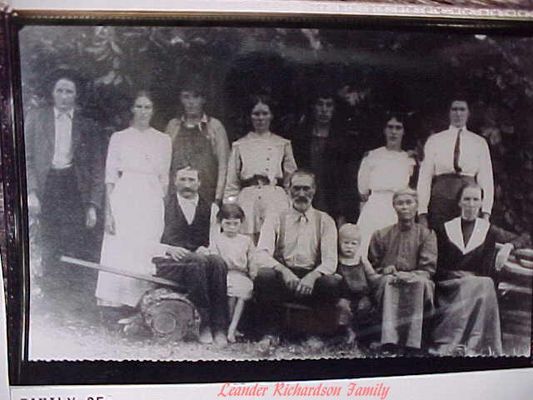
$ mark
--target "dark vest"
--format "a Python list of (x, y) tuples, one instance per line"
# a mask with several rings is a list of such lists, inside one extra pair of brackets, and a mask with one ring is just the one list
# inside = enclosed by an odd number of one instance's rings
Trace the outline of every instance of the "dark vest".
[(199, 199), (194, 218), (191, 224), (189, 225), (178, 202), (176, 195), (171, 195), (167, 200), (165, 210), (165, 227), (162, 239), (162, 243), (185, 248), (191, 251), (195, 251), (198, 247), (203, 246), (207, 247), (209, 244), (209, 235), (211, 215), (211, 206), (201, 198)]

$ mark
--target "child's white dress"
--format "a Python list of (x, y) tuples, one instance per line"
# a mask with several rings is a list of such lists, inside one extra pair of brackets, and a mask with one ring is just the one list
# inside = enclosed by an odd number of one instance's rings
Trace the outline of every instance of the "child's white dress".
[(221, 256), (226, 263), (228, 268), (227, 281), (227, 289), (229, 297), (248, 299), (252, 298), (253, 286), (253, 282), (250, 277), (250, 271), (249, 266), (252, 255), (255, 250), (255, 247), (251, 239), (247, 236), (240, 234), (232, 238), (226, 236), (222, 233), (215, 235), (210, 246), (210, 251)]

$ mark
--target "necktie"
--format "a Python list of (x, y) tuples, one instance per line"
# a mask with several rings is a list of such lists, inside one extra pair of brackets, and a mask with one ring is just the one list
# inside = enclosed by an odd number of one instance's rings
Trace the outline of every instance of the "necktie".
[(306, 215), (302, 213), (298, 216), (297, 222), (301, 224), (302, 223), (307, 223), (308, 221), (308, 219)]
[(460, 128), (457, 133), (456, 142), (455, 140), (454, 155), (453, 164), (455, 172), (459, 174), (463, 171), (459, 165), (460, 156), (460, 152), (461, 136), (462, 128)]

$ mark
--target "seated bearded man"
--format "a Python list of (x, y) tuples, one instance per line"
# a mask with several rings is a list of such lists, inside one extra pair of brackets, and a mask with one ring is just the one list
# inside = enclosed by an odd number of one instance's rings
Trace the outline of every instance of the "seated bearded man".
[(287, 301), (304, 303), (312, 307), (321, 315), (334, 315), (339, 295), (341, 278), (334, 274), (337, 267), (337, 231), (333, 219), (327, 214), (312, 207), (312, 202), (315, 191), (315, 179), (314, 174), (300, 170), (294, 173), (290, 180), (289, 191), (292, 205), (290, 209), (283, 212), (279, 215), (272, 215), (267, 218), (262, 228), (257, 248), (256, 258), (258, 273), (253, 284), (265, 335), (262, 341), (262, 346), (275, 346), (279, 341), (279, 334), (281, 326), (279, 307)]
[(417, 205), (417, 193), (409, 188), (394, 193), (393, 206), (398, 216), (398, 223), (375, 232), (371, 239), (369, 251), (369, 261), (380, 276), (374, 279), (374, 294), (381, 316), (381, 346), (384, 351), (401, 353), (405, 350), (416, 353), (422, 348), (424, 319), (432, 315), (434, 308), (434, 284), (430, 279), (435, 274), (437, 258), (437, 244), (435, 232), (415, 222)]

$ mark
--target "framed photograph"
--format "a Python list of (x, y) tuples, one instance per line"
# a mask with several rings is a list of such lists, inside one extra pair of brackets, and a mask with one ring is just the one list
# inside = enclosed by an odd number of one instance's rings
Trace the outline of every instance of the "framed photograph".
[(533, 265), (533, 118), (533, 36), (528, 18), (425, 18), (385, 15), (306, 15), (207, 13), (148, 13), (10, 11), (3, 13), (2, 60), (2, 161), (7, 233), (9, 351), (12, 384), (165, 383), (326, 379), (506, 368), (530, 366)]

